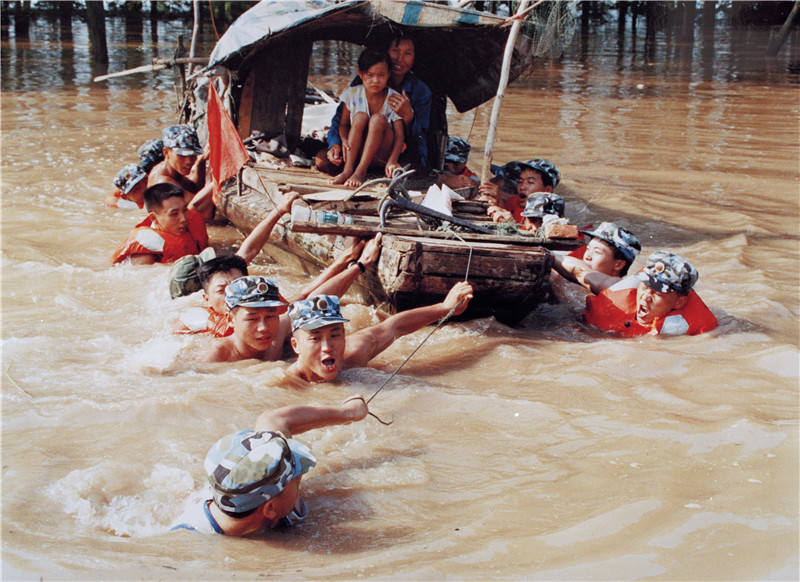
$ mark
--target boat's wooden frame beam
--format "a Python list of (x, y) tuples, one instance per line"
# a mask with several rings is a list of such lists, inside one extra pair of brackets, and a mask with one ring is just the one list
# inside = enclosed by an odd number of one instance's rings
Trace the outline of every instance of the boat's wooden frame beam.
[(302, 126), (303, 109), (305, 104), (305, 95), (312, 45), (310, 40), (306, 42), (298, 42), (275, 44), (272, 50), (263, 52), (257, 56), (247, 74), (240, 98), (238, 127), (240, 136), (243, 140), (250, 136), (253, 130), (262, 131), (268, 138), (284, 133), (291, 150), (299, 143)]

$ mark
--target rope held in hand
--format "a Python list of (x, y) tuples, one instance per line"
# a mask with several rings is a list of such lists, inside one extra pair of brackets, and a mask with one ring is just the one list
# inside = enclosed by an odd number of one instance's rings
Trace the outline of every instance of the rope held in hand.
[[(404, 366), (436, 331), (445, 323), (460, 306), (465, 301), (462, 299), (442, 318), (428, 334), (383, 383), (366, 401), (368, 405), (377, 395), (399, 372)], [(473, 247), (457, 234), (453, 231), (453, 235), (466, 245), (469, 249), (468, 261), (464, 281), (467, 283), (471, 262)], [(372, 413), (368, 413), (372, 416), (375, 417), (378, 421), (387, 426), (393, 423), (393, 421), (385, 422)]]

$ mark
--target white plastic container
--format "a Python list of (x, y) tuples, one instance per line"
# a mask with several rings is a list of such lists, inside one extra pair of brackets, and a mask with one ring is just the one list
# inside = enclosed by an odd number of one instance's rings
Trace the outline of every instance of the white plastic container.
[(297, 205), (293, 205), (291, 215), (292, 222), (311, 222), (317, 224), (353, 224), (353, 220), (352, 216), (341, 213), (337, 211), (327, 210), (313, 210), (307, 206)]

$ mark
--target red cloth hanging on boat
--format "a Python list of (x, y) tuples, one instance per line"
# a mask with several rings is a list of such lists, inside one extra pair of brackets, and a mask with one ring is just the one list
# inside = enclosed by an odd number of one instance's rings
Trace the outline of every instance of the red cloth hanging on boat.
[(212, 82), (209, 86), (207, 109), (207, 124), (209, 136), (209, 161), (215, 185), (214, 199), (216, 204), (220, 185), (238, 173), (239, 169), (248, 161), (249, 156), (235, 126), (223, 105)]

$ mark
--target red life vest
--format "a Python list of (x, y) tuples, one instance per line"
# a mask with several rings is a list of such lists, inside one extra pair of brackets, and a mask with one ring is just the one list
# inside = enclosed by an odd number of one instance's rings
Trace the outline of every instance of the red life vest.
[(585, 244), (575, 249), (568, 254), (568, 256), (581, 260), (583, 260), (587, 249), (588, 245)]
[[(587, 243), (570, 252), (568, 256), (583, 260), (588, 246), (588, 243)], [(579, 228), (580, 236), (579, 234), (578, 240), (585, 240), (586, 236), (584, 235), (584, 231), (591, 230), (594, 228), (593, 222), (589, 224)]]
[(606, 331), (614, 332), (627, 337), (649, 334), (676, 335), (695, 335), (709, 331), (717, 327), (716, 317), (693, 290), (689, 292), (686, 304), (681, 308), (670, 312), (666, 317), (658, 318), (649, 326), (643, 326), (637, 322), (635, 316), (637, 308), (636, 298), (639, 281), (634, 275), (623, 279), (614, 285), (604, 290), (597, 296), (587, 296), (583, 317), (585, 322)]
[(520, 215), (525, 209), (527, 202), (527, 198), (516, 195), (505, 202), (505, 210), (511, 212), (515, 221), (519, 224), (523, 224), (526, 218)]
[(135, 254), (150, 254), (155, 256), (156, 262), (171, 263), (184, 256), (192, 254), (198, 254), (208, 246), (208, 237), (203, 217), (195, 211), (187, 210), (188, 231), (182, 235), (175, 235), (151, 227), (151, 220), (149, 216), (134, 228), (126, 239), (115, 252), (112, 258), (112, 263), (117, 264)]

